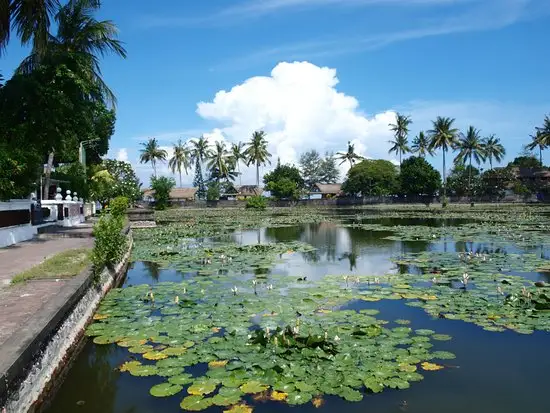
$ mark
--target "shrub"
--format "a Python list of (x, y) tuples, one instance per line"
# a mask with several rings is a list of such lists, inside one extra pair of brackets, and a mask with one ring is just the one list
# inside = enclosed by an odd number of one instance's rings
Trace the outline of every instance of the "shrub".
[(129, 206), (129, 202), (128, 198), (122, 196), (118, 196), (111, 201), (109, 206), (111, 214), (116, 217), (123, 217), (126, 213), (126, 211)]
[(156, 210), (164, 210), (169, 205), (170, 195), (171, 190), (175, 187), (176, 183), (174, 179), (162, 176), (160, 177), (151, 177), (151, 187), (154, 191), (155, 205)]
[(220, 196), (220, 188), (218, 183), (214, 181), (208, 184), (207, 195), (206, 193), (207, 201), (215, 201), (219, 200)]
[(94, 227), (93, 231), (95, 239), (94, 247), (91, 256), (94, 274), (97, 278), (105, 266), (112, 269), (115, 264), (121, 260), (126, 249), (126, 236), (122, 232), (124, 224), (123, 218), (107, 214), (101, 217)]
[(262, 210), (266, 209), (267, 205), (267, 200), (265, 197), (261, 196), (253, 196), (247, 199), (246, 208), (249, 209), (255, 209)]

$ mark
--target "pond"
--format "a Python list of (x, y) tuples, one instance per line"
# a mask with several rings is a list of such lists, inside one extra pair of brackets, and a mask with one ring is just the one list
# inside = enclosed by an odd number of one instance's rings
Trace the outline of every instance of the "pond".
[[(449, 412), (548, 412), (545, 375), (550, 365), (550, 319), (547, 315), (547, 231), (534, 232), (531, 222), (521, 229), (535, 241), (500, 239), (490, 232), (463, 231), (485, 225), (468, 219), (442, 220), (350, 217), (339, 214), (332, 219), (254, 227), (234, 228), (228, 224), (223, 231), (205, 231), (204, 237), (187, 238), (184, 230), (168, 227), (136, 234), (135, 254), (122, 288), (111, 291), (98, 311), (81, 354), (75, 361), (47, 411), (51, 413), (147, 413), (192, 411), (217, 412), (388, 412), (432, 413)], [(414, 241), (405, 229), (422, 227), (435, 231)]]

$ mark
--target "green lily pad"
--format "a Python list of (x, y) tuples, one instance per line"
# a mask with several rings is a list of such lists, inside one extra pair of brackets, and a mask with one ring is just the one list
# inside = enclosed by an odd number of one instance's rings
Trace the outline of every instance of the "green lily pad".
[(204, 410), (208, 408), (212, 405), (212, 398), (205, 398), (199, 395), (191, 395), (184, 398), (180, 404), (180, 406), (183, 410), (192, 411), (200, 411)]
[(156, 397), (166, 397), (174, 395), (180, 392), (184, 388), (180, 385), (168, 383), (163, 383), (153, 386), (150, 390), (150, 394)]

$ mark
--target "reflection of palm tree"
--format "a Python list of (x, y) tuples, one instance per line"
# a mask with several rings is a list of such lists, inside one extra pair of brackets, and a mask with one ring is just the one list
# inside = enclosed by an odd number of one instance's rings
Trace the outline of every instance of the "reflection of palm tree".
[(147, 275), (151, 276), (152, 279), (157, 282), (159, 281), (161, 269), (160, 265), (158, 263), (145, 261), (143, 263), (148, 273)]
[(354, 252), (346, 252), (341, 256), (340, 260), (347, 259), (348, 259), (349, 263), (349, 270), (352, 271), (357, 267), (357, 254)]

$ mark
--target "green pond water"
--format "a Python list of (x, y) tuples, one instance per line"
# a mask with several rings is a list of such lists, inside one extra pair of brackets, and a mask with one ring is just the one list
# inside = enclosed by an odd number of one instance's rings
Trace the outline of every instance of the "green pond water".
[(320, 222), (242, 230), (230, 229), (220, 236), (189, 239), (173, 234), (143, 241), (138, 234), (134, 256), (122, 288), (113, 290), (102, 303), (82, 350), (47, 409), (48, 413), (147, 413), (192, 411), (273, 412), (455, 412), (549, 412), (545, 375), (550, 365), (550, 320), (545, 286), (535, 287), (534, 282), (548, 282), (546, 232), (523, 227), (521, 237), (510, 238), (509, 234), (473, 231), (475, 221), (465, 219), (445, 220), (387, 218)]

